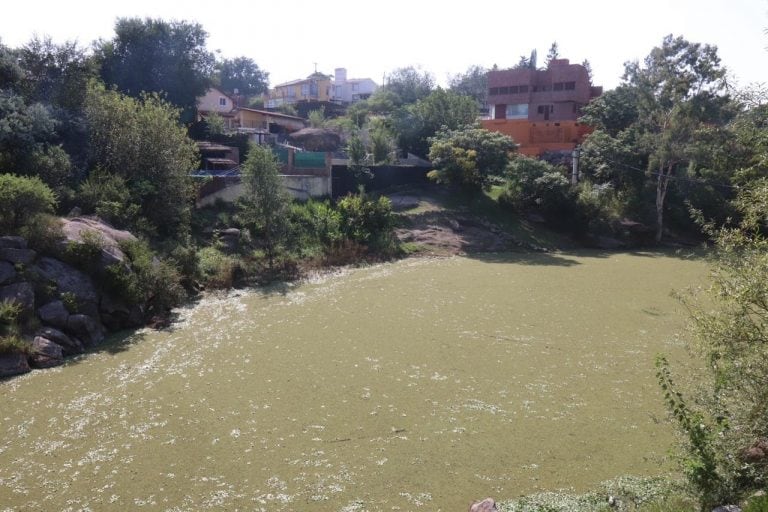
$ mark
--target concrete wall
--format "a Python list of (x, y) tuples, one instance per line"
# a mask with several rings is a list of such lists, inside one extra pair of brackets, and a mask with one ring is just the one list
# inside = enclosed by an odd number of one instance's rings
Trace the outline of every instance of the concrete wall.
[[(216, 88), (210, 88), (204, 96), (197, 98), (197, 107), (199, 111), (210, 112), (227, 113), (233, 110), (234, 106), (231, 98), (227, 96)], [(222, 98), (224, 104), (222, 105)]]
[[(306, 200), (310, 198), (329, 197), (331, 194), (331, 176), (281, 175), (284, 187), (295, 199), (302, 200)], [(233, 202), (245, 194), (245, 187), (242, 182), (234, 182), (230, 181), (225, 183), (223, 187), (199, 199), (196, 204), (198, 208), (215, 204), (217, 200), (221, 200), (225, 202)]]

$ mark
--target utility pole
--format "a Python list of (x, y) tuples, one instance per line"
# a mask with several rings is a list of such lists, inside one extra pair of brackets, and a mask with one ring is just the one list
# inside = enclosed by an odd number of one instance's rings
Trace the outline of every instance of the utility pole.
[(579, 165), (580, 153), (581, 151), (578, 145), (572, 150), (572, 164), (571, 185), (574, 186), (578, 184), (579, 172)]

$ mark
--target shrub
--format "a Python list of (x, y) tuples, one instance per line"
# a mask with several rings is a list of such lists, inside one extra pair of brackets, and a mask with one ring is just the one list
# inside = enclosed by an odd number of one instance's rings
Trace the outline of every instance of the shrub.
[(378, 246), (391, 241), (391, 232), (394, 222), (390, 200), (383, 196), (373, 199), (362, 193), (347, 196), (338, 201), (338, 210), (341, 217), (342, 232), (346, 238), (356, 242)]
[(5, 300), (0, 302), (0, 354), (12, 353), (16, 352), (27, 353), (32, 349), (29, 343), (20, 337), (20, 330), (17, 321), (22, 310), (21, 305), (14, 301)]
[(56, 203), (56, 199), (52, 190), (37, 177), (28, 177), (9, 174), (0, 174), (0, 219), (0, 233), (18, 233), (20, 229), (39, 214), (46, 213), (53, 213)]
[(48, 254), (58, 254), (60, 248), (60, 244), (64, 237), (60, 219), (54, 216), (40, 212), (39, 214), (33, 215), (19, 231), (19, 234), (26, 239), (30, 247), (41, 253)]
[(69, 241), (64, 249), (63, 257), (68, 263), (90, 272), (99, 261), (105, 244), (103, 236), (95, 230), (85, 230), (80, 233), (81, 241)]
[(130, 263), (130, 269), (120, 264), (109, 265), (106, 269), (105, 282), (108, 289), (131, 304), (146, 304), (148, 315), (163, 314), (186, 299), (186, 293), (181, 284), (181, 276), (173, 265), (156, 257), (146, 242), (142, 240), (120, 242), (120, 247)]
[(91, 212), (115, 226), (121, 228), (132, 226), (140, 214), (140, 206), (132, 201), (130, 193), (124, 178), (118, 175), (108, 173), (97, 169), (80, 185), (78, 199), (86, 212)]
[(299, 252), (301, 257), (310, 256), (325, 252), (341, 240), (342, 236), (341, 227), (341, 214), (331, 206), (329, 201), (318, 202), (310, 199), (305, 203), (296, 203), (292, 204), (289, 212), (291, 228), (291, 249)]
[(204, 284), (208, 288), (226, 289), (232, 287), (235, 281), (238, 263), (235, 259), (225, 254), (213, 247), (208, 247), (201, 249), (198, 253), (198, 269)]

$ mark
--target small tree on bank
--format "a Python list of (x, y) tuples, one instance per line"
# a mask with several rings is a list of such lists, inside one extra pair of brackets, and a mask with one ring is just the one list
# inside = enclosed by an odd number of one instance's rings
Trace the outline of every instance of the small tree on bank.
[(279, 173), (279, 162), (269, 147), (252, 144), (249, 151), (248, 156), (241, 169), (246, 192), (243, 203), (243, 218), (254, 238), (261, 237), (270, 268), (273, 268), (275, 258), (288, 233), (288, 209), (290, 198), (284, 189)]

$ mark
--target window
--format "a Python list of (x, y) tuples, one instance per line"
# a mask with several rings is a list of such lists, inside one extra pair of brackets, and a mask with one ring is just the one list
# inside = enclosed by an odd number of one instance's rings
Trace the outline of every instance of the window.
[(489, 89), (489, 95), (498, 95), (499, 93), (499, 88), (497, 87), (493, 87)]
[(553, 90), (556, 91), (562, 91), (564, 86), (564, 83), (560, 82), (553, 84)]
[(225, 97), (220, 97), (219, 100), (219, 105), (221, 106), (225, 106), (227, 105), (227, 101)]
[(509, 89), (510, 94), (517, 94), (519, 91), (519, 87), (517, 86), (510, 86)]
[(503, 95), (508, 94), (509, 94), (509, 87), (500, 87), (499, 90), (499, 94)]
[(519, 92), (522, 93), (527, 93), (529, 89), (528, 85), (520, 85), (519, 88)]
[(307, 84), (302, 84), (301, 87), (301, 95), (302, 97), (306, 97), (309, 96), (309, 85)]
[(528, 104), (514, 104), (506, 106), (506, 119), (526, 119), (528, 116)]
[(353, 92), (357, 92), (359, 89), (359, 84), (353, 82), (351, 85), (351, 89)]
[(564, 85), (565, 90), (575, 90), (575, 82), (565, 82)]

